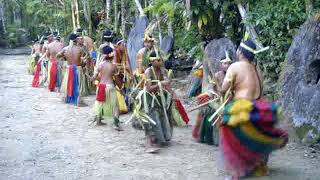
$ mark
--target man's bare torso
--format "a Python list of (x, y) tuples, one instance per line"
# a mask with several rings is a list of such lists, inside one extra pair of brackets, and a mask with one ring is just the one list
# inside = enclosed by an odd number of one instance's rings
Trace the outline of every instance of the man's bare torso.
[(144, 73), (144, 71), (149, 67), (144, 67), (143, 62), (144, 55), (145, 53), (148, 49), (145, 47), (141, 49), (140, 49), (137, 54), (136, 59), (136, 65), (140, 73)]
[(260, 87), (261, 89), (262, 77), (261, 72), (252, 64), (248, 62), (244, 61), (240, 61), (240, 62), (233, 63), (229, 68), (227, 73), (226, 78), (230, 78), (230, 76), (233, 76), (234, 83), (233, 85), (233, 89), (235, 93), (234, 98), (235, 99), (246, 99), (251, 101), (260, 98), (261, 92), (262, 94)]
[(115, 74), (116, 70), (116, 65), (112, 64), (111, 62), (103, 61), (99, 66), (99, 72), (101, 76), (100, 83), (105, 84), (113, 84), (113, 75)]
[(75, 64), (79, 66), (80, 64), (81, 66), (81, 51), (80, 47), (74, 45), (72, 46), (68, 45), (70, 46), (65, 47), (64, 50), (64, 56), (68, 63), (68, 65), (70, 65)]
[(57, 41), (50, 43), (48, 46), (48, 58), (53, 59), (55, 59), (57, 54), (63, 49), (64, 45), (64, 44), (58, 41)]
[(41, 54), (41, 45), (38, 43), (37, 43), (33, 45), (34, 53), (35, 54)]

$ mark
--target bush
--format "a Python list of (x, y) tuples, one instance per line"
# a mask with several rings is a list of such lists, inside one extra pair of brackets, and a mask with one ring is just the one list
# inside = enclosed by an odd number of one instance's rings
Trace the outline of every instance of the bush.
[(286, 55), (298, 28), (306, 21), (307, 15), (305, 9), (305, 5), (303, 0), (294, 0), (290, 1), (284, 0), (273, 0), (269, 1), (257, 1), (250, 7), (251, 11), (245, 23), (255, 26), (259, 36), (259, 40), (266, 46), (271, 46), (271, 49), (266, 53), (258, 54), (257, 59), (262, 68), (265, 73), (266, 77), (265, 78), (269, 79), (273, 82), (277, 82), (281, 69), (281, 63), (286, 59)]

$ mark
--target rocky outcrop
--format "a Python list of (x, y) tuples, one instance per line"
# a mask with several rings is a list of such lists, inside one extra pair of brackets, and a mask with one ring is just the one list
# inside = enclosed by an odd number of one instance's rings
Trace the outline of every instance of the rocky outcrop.
[(303, 24), (298, 35), (294, 39), (288, 53), (288, 59), (284, 66), (284, 70), (282, 78), (280, 80), (281, 93), (280, 98), (281, 103), (286, 113), (292, 120), (298, 131), (298, 135), (304, 140), (309, 139), (308, 142), (310, 142), (310, 137), (315, 140), (319, 139), (320, 125), (320, 20), (315, 18)]
[(215, 72), (219, 71), (220, 64), (220, 60), (225, 57), (225, 51), (227, 51), (230, 57), (234, 62), (236, 53), (236, 47), (229, 38), (222, 38), (220, 39), (215, 39), (210, 42), (206, 47), (205, 49), (205, 53), (203, 62), (204, 74), (202, 86), (202, 92), (206, 92), (207, 90), (209, 81), (208, 78), (209, 75), (213, 75)]
[(135, 22), (134, 26), (131, 30), (129, 34), (128, 39), (127, 45), (128, 53), (131, 65), (131, 67), (134, 71), (136, 68), (136, 55), (138, 51), (142, 48), (143, 48), (143, 42), (145, 30), (147, 27), (149, 22), (147, 17), (140, 17), (135, 20)]
[(171, 54), (173, 50), (174, 41), (173, 37), (169, 36), (165, 36), (164, 39), (163, 37), (160, 45), (161, 50), (166, 54)]

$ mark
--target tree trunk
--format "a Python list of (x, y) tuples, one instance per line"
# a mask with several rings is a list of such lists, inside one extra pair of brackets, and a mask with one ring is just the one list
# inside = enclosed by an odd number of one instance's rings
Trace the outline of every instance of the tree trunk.
[(135, 2), (136, 6), (139, 11), (141, 17), (145, 16), (144, 10), (143, 9), (139, 0), (135, 0)]
[[(125, 0), (121, 0), (121, 32), (123, 36), (127, 35), (126, 34), (126, 13), (125, 4)], [(124, 38), (126, 37), (122, 37)]]
[(162, 43), (162, 35), (161, 26), (161, 22), (160, 15), (158, 14), (156, 15), (157, 19), (157, 25), (159, 33), (159, 45), (163, 44)]
[(118, 13), (118, 6), (117, 1), (114, 1), (114, 30), (116, 34), (118, 31), (119, 18)]
[(174, 34), (173, 23), (171, 19), (169, 19), (168, 22), (168, 35), (172, 37), (174, 37)]
[(75, 9), (76, 21), (77, 25), (76, 23), (78, 29), (79, 28), (81, 27), (80, 24), (80, 19), (79, 15), (80, 17), (79, 12), (78, 0), (74, 0), (75, 2)]
[(306, 11), (309, 16), (311, 15), (314, 7), (313, 8), (314, 4), (313, 6), (314, 3), (314, 0), (305, 0)]
[(72, 16), (73, 31), (77, 30), (76, 29), (76, 24), (75, 9), (75, 1), (73, 0), (71, 2)]
[(91, 12), (90, 2), (89, 4), (88, 0), (85, 0), (87, 7), (88, 15), (89, 29), (88, 27), (89, 35), (90, 36), (92, 36), (92, 30), (93, 24), (91, 16), (92, 15)]
[[(252, 36), (252, 40), (255, 41), (256, 45), (260, 48), (264, 48), (263, 47), (262, 43), (258, 40), (258, 36), (254, 28), (250, 25), (245, 24), (245, 26), (248, 33), (249, 31), (251, 38)], [(242, 19), (244, 20), (246, 18), (247, 14), (246, 10), (244, 6), (242, 4), (238, 3), (237, 6), (240, 13)]]
[(0, 33), (6, 33), (6, 20), (4, 15), (5, 11), (5, 9), (3, 1), (1, 0), (0, 3), (0, 19), (1, 23), (0, 21), (2, 27), (1, 27), (2, 29), (0, 30), (4, 31)]
[(111, 1), (110, 0), (106, 0), (106, 24), (109, 25), (110, 19), (110, 12), (111, 8), (110, 10)]
[(84, 16), (88, 24), (88, 30), (89, 32), (88, 33), (90, 37), (92, 33), (92, 27), (91, 12), (90, 7), (88, 1), (89, 0), (82, 0), (83, 8), (84, 12)]

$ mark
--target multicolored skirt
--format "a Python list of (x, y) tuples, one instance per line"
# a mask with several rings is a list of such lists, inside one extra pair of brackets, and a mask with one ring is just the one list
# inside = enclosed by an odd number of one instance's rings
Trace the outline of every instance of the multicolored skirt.
[(119, 91), (121, 90), (117, 90), (116, 92), (117, 96), (117, 100), (119, 105), (119, 112), (122, 114), (128, 113), (128, 109), (125, 99), (124, 95)]
[(112, 84), (99, 84), (98, 89), (97, 87), (97, 92), (95, 104), (95, 111), (97, 117), (105, 119), (110, 118), (117, 117), (119, 109), (119, 107), (117, 99), (117, 91), (114, 85)]
[[(195, 126), (193, 127), (192, 134), (193, 138), (197, 140), (199, 142), (217, 146), (219, 145), (219, 129), (217, 125), (213, 126), (212, 127), (212, 122), (209, 122), (210, 117), (214, 114), (215, 110), (210, 104), (205, 107), (202, 107), (199, 111), (197, 115), (196, 122)], [(204, 103), (210, 100), (211, 99), (207, 93), (203, 93), (205, 94), (202, 94), (197, 97), (198, 103), (199, 105)]]
[(30, 56), (28, 60), (28, 73), (31, 75), (33, 75), (35, 71), (35, 68), (40, 57), (40, 55), (38, 54), (34, 54)]
[(55, 59), (51, 59), (49, 62), (48, 67), (49, 71), (48, 72), (48, 81), (49, 79), (48, 88), (50, 92), (55, 91), (56, 87), (59, 88), (61, 87), (62, 75), (62, 68), (60, 62)]
[(220, 128), (220, 146), (223, 156), (225, 169), (235, 175), (240, 177), (249, 175), (260, 176), (265, 175), (266, 171), (266, 166), (270, 153), (285, 146), (288, 141), (288, 133), (280, 129), (276, 129), (275, 126), (278, 121), (278, 117), (279, 109), (277, 105), (273, 103), (270, 103), (264, 100), (250, 101), (242, 99), (230, 102), (225, 108), (222, 124)]
[(89, 94), (89, 92), (86, 85), (85, 75), (84, 74), (81, 66), (72, 65), (68, 65), (66, 70), (61, 87), (61, 91), (65, 94), (66, 98), (66, 103), (71, 104), (75, 104), (76, 106), (79, 102), (80, 96), (85, 96)]
[(182, 127), (188, 124), (189, 122), (189, 118), (187, 113), (185, 109), (180, 100), (176, 99), (174, 99), (172, 104), (170, 109), (171, 109), (172, 118), (174, 119), (175, 126)]
[(48, 78), (48, 59), (45, 58), (40, 61), (41, 65), (40, 71), (41, 70), (40, 74), (39, 83), (40, 86), (46, 86)]
[(36, 67), (35, 65), (34, 75), (32, 83), (32, 87), (37, 87), (35, 88), (39, 87), (40, 83), (41, 66), (41, 62), (39, 62), (41, 61), (37, 62)]

